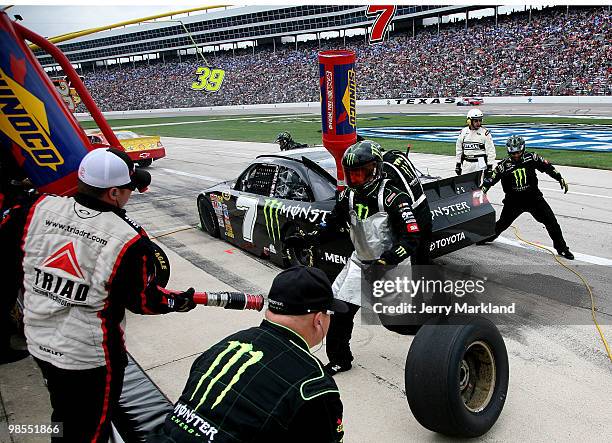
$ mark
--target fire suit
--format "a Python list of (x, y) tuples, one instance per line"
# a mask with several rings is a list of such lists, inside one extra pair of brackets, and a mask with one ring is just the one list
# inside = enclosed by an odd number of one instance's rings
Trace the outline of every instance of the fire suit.
[(71, 198), (43, 195), (32, 204), (11, 209), (3, 219), (0, 231), (0, 243), (4, 246), (0, 258), (0, 272), (9, 290), (22, 285), (24, 290), (24, 320), (28, 349), (40, 367), (47, 382), (53, 408), (52, 421), (63, 422), (64, 439), (68, 441), (107, 441), (112, 414), (122, 389), (123, 374), (127, 361), (124, 339), (125, 309), (142, 314), (169, 313), (168, 299), (175, 297), (157, 285), (150, 239), (142, 228), (125, 215), (125, 211), (96, 199), (81, 195)]
[(499, 219), (496, 223), (495, 236), (487, 241), (495, 239), (504, 231), (524, 212), (528, 212), (539, 222), (544, 224), (553, 242), (554, 248), (560, 252), (569, 249), (563, 237), (561, 229), (551, 208), (545, 200), (542, 193), (538, 187), (537, 171), (544, 172), (557, 181), (562, 181), (561, 175), (552, 164), (536, 153), (525, 152), (519, 161), (515, 162), (509, 157), (502, 160), (493, 171), (490, 178), (484, 180), (483, 187), (484, 192), (501, 180), (503, 189), (505, 193), (504, 205)]
[(489, 130), (483, 127), (474, 130), (467, 126), (462, 129), (456, 143), (456, 164), (461, 164), (461, 173), (464, 174), (485, 169), (491, 169), (494, 165), (496, 154), (495, 148), (491, 134)]
[(342, 366), (349, 365), (353, 358), (349, 344), (354, 324), (354, 318), (361, 305), (361, 284), (362, 270), (367, 270), (364, 261), (382, 259), (389, 265), (396, 265), (413, 255), (416, 261), (420, 240), (420, 228), (412, 210), (413, 202), (408, 194), (384, 180), (379, 186), (364, 195), (347, 188), (339, 195), (337, 203), (328, 218), (327, 224), (320, 234), (322, 242), (339, 229), (348, 227), (355, 250), (332, 285), (335, 297), (349, 303), (349, 312), (344, 314), (336, 313), (332, 318), (327, 338), (326, 352), (330, 362)]
[(321, 362), (311, 353), (305, 340), (293, 330), (265, 319), (260, 326), (237, 332), (222, 340), (206, 351), (194, 361), (184, 391), (163, 424), (154, 430), (148, 439), (148, 443), (245, 442), (314, 442), (329, 443), (342, 441), (344, 435), (342, 420), (343, 407), (337, 386), (333, 378), (322, 371)]

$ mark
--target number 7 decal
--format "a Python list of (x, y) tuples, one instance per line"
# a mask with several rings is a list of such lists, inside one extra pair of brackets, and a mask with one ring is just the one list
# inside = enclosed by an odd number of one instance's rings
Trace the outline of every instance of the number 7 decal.
[(369, 37), (369, 44), (380, 43), (383, 41), (384, 37), (388, 30), (388, 27), (397, 10), (397, 5), (369, 5), (366, 11), (366, 16), (369, 17), (376, 15), (377, 17), (371, 29)]
[(258, 203), (258, 199), (256, 198), (240, 195), (236, 202), (236, 206), (238, 210), (246, 211), (244, 216), (243, 225), (243, 237), (244, 241), (253, 243), (253, 233), (255, 225), (257, 214)]

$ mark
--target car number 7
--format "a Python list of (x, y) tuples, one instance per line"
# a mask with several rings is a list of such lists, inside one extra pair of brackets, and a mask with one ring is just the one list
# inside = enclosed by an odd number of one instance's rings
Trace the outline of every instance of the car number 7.
[(253, 233), (256, 220), (257, 216), (258, 202), (257, 198), (241, 195), (237, 198), (236, 205), (237, 209), (246, 211), (244, 216), (243, 225), (243, 240), (253, 243)]

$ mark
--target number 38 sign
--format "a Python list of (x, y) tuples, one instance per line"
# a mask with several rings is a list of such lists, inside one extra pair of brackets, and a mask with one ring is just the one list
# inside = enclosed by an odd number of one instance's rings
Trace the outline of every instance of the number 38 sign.
[(205, 67), (198, 67), (196, 71), (197, 80), (191, 84), (191, 89), (197, 91), (204, 90), (210, 92), (217, 92), (221, 88), (225, 75), (225, 71), (221, 69)]

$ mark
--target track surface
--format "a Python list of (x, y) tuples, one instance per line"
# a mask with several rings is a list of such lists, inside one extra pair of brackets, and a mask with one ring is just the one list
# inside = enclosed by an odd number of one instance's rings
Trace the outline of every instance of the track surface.
[[(542, 308), (543, 314), (531, 317), (517, 317), (501, 328), (510, 357), (510, 386), (506, 406), (498, 422), (481, 441), (604, 441), (612, 433), (610, 395), (612, 391), (612, 369), (590, 318), (588, 295), (575, 276), (559, 267), (547, 253), (517, 246), (517, 240), (509, 230), (502, 240), (488, 246), (464, 249), (439, 260), (445, 266), (471, 265), (494, 273), (500, 294), (510, 294)], [(411, 338), (393, 334), (380, 327), (356, 325), (353, 338), (354, 369), (337, 377), (345, 409), (346, 442), (370, 442), (437, 441), (441, 438), (422, 428), (411, 415), (404, 394), (403, 369)], [(217, 181), (236, 177), (256, 155), (276, 150), (275, 145), (267, 144), (164, 138), (168, 156), (150, 167), (153, 180), (149, 193), (134, 195), (127, 208), (131, 217), (142, 223), (152, 237), (199, 224), (195, 201), (198, 192)], [(612, 341), (611, 254), (609, 246), (612, 221), (612, 172), (560, 167), (570, 186), (570, 194), (563, 195), (555, 182), (544, 176), (541, 183), (546, 197), (556, 213), (570, 247), (584, 260), (573, 263), (589, 280), (595, 293), (599, 319), (606, 336)], [(230, 312), (212, 308), (199, 308), (189, 313), (152, 317), (128, 315), (127, 347), (152, 378), (173, 401), (180, 395), (192, 362), (201, 352), (230, 333), (259, 323), (263, 314)], [(157, 239), (169, 254), (172, 267), (171, 289), (184, 289), (192, 285), (199, 290), (231, 289), (266, 293), (279, 268), (210, 237), (196, 228), (161, 237)], [(48, 405), (39, 374), (29, 359), (0, 369), (0, 390), (9, 423), (45, 423), (48, 419)], [(445, 177), (453, 172), (453, 158), (415, 153), (415, 163), (425, 172)], [(515, 222), (525, 238), (551, 244), (544, 229), (526, 214)], [(500, 184), (489, 192), (492, 203), (500, 205), (502, 196)], [(558, 315), (572, 319), (573, 325), (558, 325)], [(30, 437), (21, 439), (12, 434), (13, 441), (39, 441)], [(325, 351), (323, 347), (315, 353), (326, 362)], [(7, 423), (0, 419), (0, 440), (4, 441), (2, 429)]]

